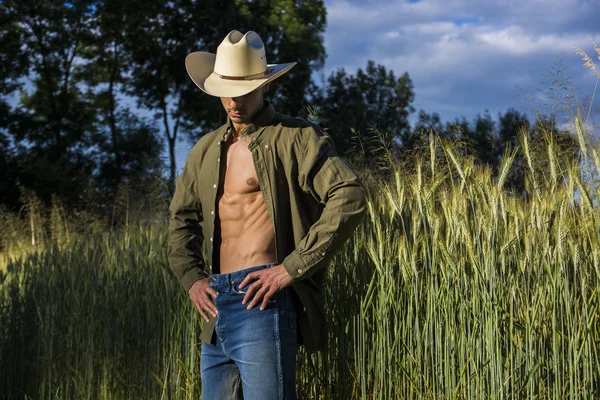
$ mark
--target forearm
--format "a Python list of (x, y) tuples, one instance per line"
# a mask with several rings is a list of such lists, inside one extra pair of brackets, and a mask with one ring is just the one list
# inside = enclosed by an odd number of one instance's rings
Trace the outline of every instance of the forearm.
[(282, 264), (295, 281), (307, 278), (326, 265), (352, 235), (364, 216), (366, 209), (365, 200), (366, 194), (364, 189), (358, 180), (353, 180), (339, 187), (332, 189), (330, 197), (327, 202), (319, 219), (311, 226), (306, 235), (298, 244), (295, 250), (286, 257)]

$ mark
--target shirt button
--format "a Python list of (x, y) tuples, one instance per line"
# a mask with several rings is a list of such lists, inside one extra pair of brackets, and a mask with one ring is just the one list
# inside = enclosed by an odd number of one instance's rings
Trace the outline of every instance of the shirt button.
[(211, 211), (211, 215), (214, 215), (214, 211), (215, 210)]
[(265, 145), (265, 147), (267, 150), (269, 146), (267, 145)]
[(220, 161), (220, 157), (216, 160), (219, 162)]
[(299, 269), (296, 271), (300, 274), (303, 272), (301, 271), (303, 270)]
[(213, 238), (211, 236), (210, 241), (213, 242)]
[(327, 254), (323, 252), (323, 253), (320, 254), (322, 255), (323, 257)]
[(220, 146), (221, 142), (219, 141), (217, 144), (217, 146)]
[(215, 184), (214, 183), (213, 188), (216, 188), (218, 186)]

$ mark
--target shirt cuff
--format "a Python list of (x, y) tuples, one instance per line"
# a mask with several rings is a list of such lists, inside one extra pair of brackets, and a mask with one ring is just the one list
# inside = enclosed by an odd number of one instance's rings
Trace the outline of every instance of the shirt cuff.
[(288, 273), (293, 279), (295, 281), (302, 278), (302, 277), (308, 270), (308, 266), (301, 257), (297, 250), (295, 250), (287, 256), (282, 263), (284, 267)]
[(187, 294), (192, 285), (197, 281), (204, 278), (207, 278), (207, 276), (198, 266), (197, 268), (193, 268), (189, 270), (183, 275), (179, 281)]

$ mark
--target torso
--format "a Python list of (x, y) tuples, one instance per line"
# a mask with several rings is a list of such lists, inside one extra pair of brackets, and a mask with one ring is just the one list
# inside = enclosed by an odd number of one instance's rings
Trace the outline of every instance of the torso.
[(248, 137), (241, 137), (233, 143), (233, 135), (231, 135), (225, 146), (224, 151), (226, 162), (221, 164), (220, 178), (220, 185), (217, 196), (219, 222), (221, 235), (216, 244), (220, 246), (220, 273), (227, 273), (276, 261), (275, 238), (272, 222), (262, 195), (254, 165), (251, 151), (247, 148), (250, 142)]

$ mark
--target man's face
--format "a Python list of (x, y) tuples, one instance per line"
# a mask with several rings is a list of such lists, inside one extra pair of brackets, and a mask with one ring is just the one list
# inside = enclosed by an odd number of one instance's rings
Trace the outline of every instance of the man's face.
[(269, 85), (266, 85), (251, 92), (243, 96), (231, 98), (221, 97), (221, 101), (226, 112), (234, 124), (248, 124), (252, 122), (257, 112), (261, 110), (263, 103), (263, 95), (268, 89)]

